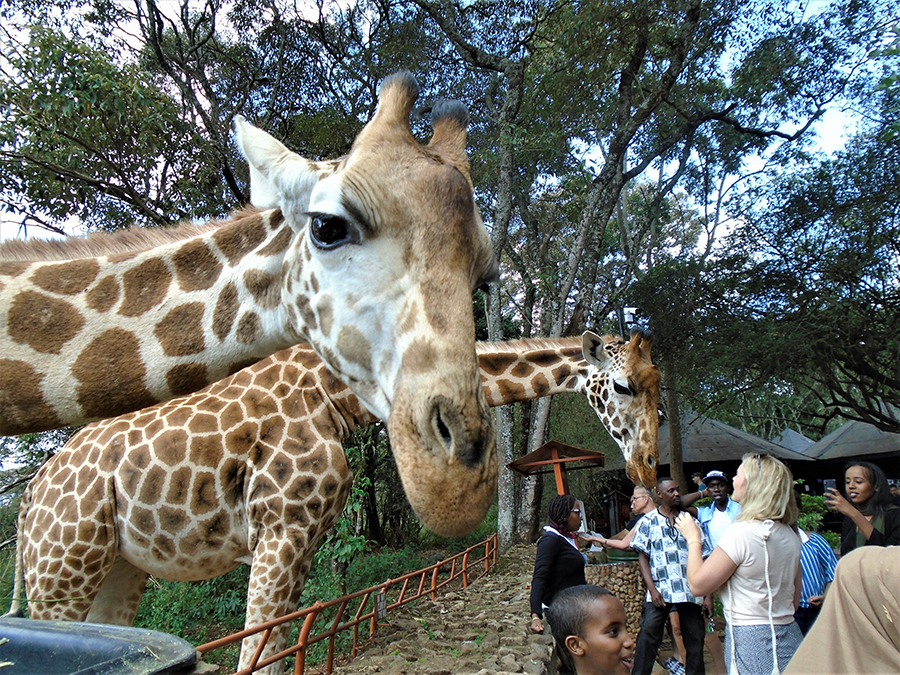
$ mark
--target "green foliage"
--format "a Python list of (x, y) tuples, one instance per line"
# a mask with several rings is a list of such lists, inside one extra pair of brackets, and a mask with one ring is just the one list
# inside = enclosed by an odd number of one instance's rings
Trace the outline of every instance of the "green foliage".
[(4, 42), (3, 57), (8, 62), (0, 80), (0, 198), (5, 207), (26, 215), (35, 207), (55, 222), (75, 217), (92, 226), (110, 229), (138, 220), (157, 224), (199, 213), (210, 205), (209, 182), (195, 161), (203, 155), (204, 146), (190, 126), (179, 120), (176, 103), (135, 66), (115, 64), (108, 51), (54, 29), (35, 24), (29, 27), (27, 43)]
[[(242, 565), (227, 574), (210, 580), (194, 582), (175, 582), (151, 579), (141, 603), (135, 625), (177, 635), (197, 645), (243, 628), (245, 611), (249, 566)], [(217, 630), (220, 634), (213, 636), (209, 630)]]
[(357, 590), (376, 585), (386, 580), (399, 577), (406, 573), (420, 569), (430, 564), (423, 556), (420, 549), (412, 547), (405, 547), (398, 550), (387, 550), (358, 557), (350, 566), (347, 576), (348, 580), (348, 587)]

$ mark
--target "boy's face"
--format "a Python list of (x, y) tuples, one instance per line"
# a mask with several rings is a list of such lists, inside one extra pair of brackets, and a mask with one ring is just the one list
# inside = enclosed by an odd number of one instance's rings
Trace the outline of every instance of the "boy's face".
[(565, 644), (573, 654), (578, 675), (630, 675), (633, 665), (635, 642), (626, 629), (626, 618), (624, 608), (621, 602), (612, 595), (600, 597), (593, 601), (589, 619), (583, 626), (583, 636), (567, 636)]

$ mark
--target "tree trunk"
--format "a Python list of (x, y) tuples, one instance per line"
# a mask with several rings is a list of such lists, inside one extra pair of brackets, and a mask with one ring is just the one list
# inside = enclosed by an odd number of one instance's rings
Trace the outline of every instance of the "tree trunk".
[(507, 550), (513, 545), (520, 542), (518, 538), (516, 492), (516, 475), (505, 466), (516, 458), (512, 441), (513, 415), (513, 410), (511, 406), (501, 406), (494, 409), (494, 419), (497, 438), (497, 449), (499, 458), (498, 491), (498, 546), (501, 554)]
[(678, 396), (675, 360), (669, 355), (665, 355), (663, 359), (666, 386), (665, 400), (670, 433), (670, 466), (671, 476), (679, 486), (679, 490), (684, 494), (688, 488), (683, 466), (681, 416)]

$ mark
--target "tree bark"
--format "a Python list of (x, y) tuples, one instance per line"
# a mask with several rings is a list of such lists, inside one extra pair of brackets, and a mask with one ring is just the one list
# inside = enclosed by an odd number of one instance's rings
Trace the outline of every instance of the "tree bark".
[(687, 491), (688, 487), (683, 465), (681, 417), (678, 395), (675, 360), (667, 353), (663, 359), (665, 377), (666, 383), (665, 392), (666, 407), (670, 433), (670, 468), (671, 476), (675, 481), (683, 494)]

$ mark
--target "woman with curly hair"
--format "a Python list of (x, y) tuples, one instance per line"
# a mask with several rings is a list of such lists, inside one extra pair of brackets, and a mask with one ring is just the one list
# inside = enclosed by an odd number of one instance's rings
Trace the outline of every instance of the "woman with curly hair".
[(687, 540), (689, 548), (687, 577), (691, 592), (698, 596), (708, 595), (720, 588), (726, 621), (725, 661), (730, 675), (771, 675), (783, 672), (802, 640), (802, 634), (794, 619), (802, 586), (800, 562), (800, 540), (794, 528), (799, 513), (793, 494), (793, 478), (789, 469), (776, 458), (761, 454), (749, 454), (744, 456), (733, 483), (734, 491), (732, 499), (741, 504), (741, 512), (731, 526), (724, 531), (716, 547), (706, 560), (702, 559), (700, 529), (691, 517), (679, 516), (675, 523)]
[[(548, 507), (548, 524), (544, 526), (542, 536), (538, 542), (533, 575), (530, 600), (531, 608), (531, 623), (530, 628), (533, 633), (543, 633), (544, 627), (542, 620), (544, 608), (549, 607), (555, 595), (560, 591), (568, 587), (586, 584), (585, 569), (586, 557), (579, 549), (579, 537), (577, 533), (582, 521), (580, 508), (575, 497), (571, 495), (558, 495), (550, 500)], [(582, 536), (583, 541), (600, 544), (600, 539), (590, 536)]]

